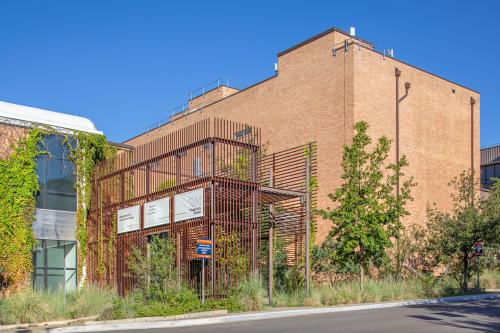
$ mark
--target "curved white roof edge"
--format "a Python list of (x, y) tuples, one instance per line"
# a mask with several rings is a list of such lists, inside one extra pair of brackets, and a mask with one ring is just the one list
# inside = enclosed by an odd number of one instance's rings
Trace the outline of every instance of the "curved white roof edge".
[(52, 126), (72, 130), (80, 131), (97, 134), (104, 134), (96, 128), (93, 122), (86, 118), (37, 108), (21, 105), (0, 101), (0, 117), (8, 118), (32, 123)]

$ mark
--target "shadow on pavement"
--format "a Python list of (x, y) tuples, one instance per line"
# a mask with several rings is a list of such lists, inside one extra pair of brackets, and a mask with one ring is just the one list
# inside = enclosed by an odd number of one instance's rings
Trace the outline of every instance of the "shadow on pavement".
[(500, 300), (491, 300), (487, 301), (482, 301), (467, 303), (451, 303), (429, 304), (425, 304), (409, 306), (410, 309), (424, 309), (434, 316), (420, 315), (408, 315), (408, 317), (429, 321), (434, 321), (434, 324), (439, 325), (457, 328), (476, 330), (486, 332), (500, 332)]

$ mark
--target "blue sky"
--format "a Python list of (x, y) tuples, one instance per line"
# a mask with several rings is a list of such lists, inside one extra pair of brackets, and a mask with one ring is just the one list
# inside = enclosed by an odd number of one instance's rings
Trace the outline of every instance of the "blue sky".
[(333, 26), (348, 30), (349, 26), (356, 26), (358, 36), (373, 42), (380, 48), (394, 48), (396, 57), (481, 92), (481, 146), (500, 143), (500, 27), (497, 16), (500, 12), (500, 1), (261, 1), (103, 1), (16, 1), (1, 0), (0, 5), (0, 100), (43, 108), (88, 117), (114, 141), (122, 141), (144, 131), (151, 123), (168, 117), (168, 110), (186, 101), (189, 92), (219, 77), (228, 77), (231, 81), (244, 86), (257, 82), (273, 74), (277, 53)]

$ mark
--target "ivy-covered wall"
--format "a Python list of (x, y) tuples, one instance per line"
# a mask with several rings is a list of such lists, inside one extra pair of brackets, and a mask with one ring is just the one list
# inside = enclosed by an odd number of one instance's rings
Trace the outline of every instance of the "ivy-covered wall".
[[(17, 290), (30, 285), (30, 278), (32, 270), (32, 250), (36, 241), (31, 228), (35, 218), (36, 197), (39, 191), (39, 183), (37, 173), (37, 156), (44, 153), (39, 144), (43, 136), (58, 133), (53, 128), (32, 128), (14, 141), (18, 140), (10, 146), (10, 153), (0, 158), (0, 287), (7, 287), (11, 290)], [(105, 136), (81, 132), (76, 132), (71, 134), (62, 134), (67, 138), (62, 142), (70, 148), (70, 159), (75, 163), (76, 177), (75, 186), (78, 200), (76, 216), (78, 248), (79, 272), (80, 285), (84, 278), (85, 262), (87, 246), (87, 225), (92, 179), (95, 166), (105, 158), (112, 158), (116, 151), (107, 141)], [(69, 135), (77, 140), (76, 148), (70, 144)]]
[(24, 137), (20, 138), (17, 144), (12, 148), (13, 152), (7, 157), (0, 160), (0, 271), (2, 283), (16, 289), (20, 289), (28, 283), (32, 267), (32, 250), (35, 240), (32, 230), (32, 224), (34, 220), (36, 198), (39, 188), (36, 166), (36, 158), (39, 153), (38, 144), (42, 134), (41, 130), (33, 129)]

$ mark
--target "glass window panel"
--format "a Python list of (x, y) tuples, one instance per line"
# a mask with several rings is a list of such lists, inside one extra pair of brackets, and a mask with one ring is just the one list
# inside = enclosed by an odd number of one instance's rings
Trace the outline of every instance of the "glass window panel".
[(45, 208), (46, 197), (46, 193), (42, 191), (37, 195), (36, 200), (36, 207), (39, 208)]
[(68, 242), (65, 246), (65, 252), (66, 268), (69, 269), (76, 269), (77, 256), (76, 255), (76, 242)]
[(500, 164), (498, 164), (493, 167), (495, 167), (494, 176), (496, 178), (500, 178)]
[(485, 172), (486, 176), (486, 181), (489, 185), (492, 181), (490, 178), (494, 177), (494, 165), (489, 165), (491, 166), (486, 166)]
[(46, 173), (45, 190), (50, 191), (68, 193), (74, 193), (75, 191), (74, 187), (75, 181), (74, 165), (71, 161), (60, 159), (53, 158), (48, 160)]
[(45, 155), (41, 155), (37, 157), (37, 173), (39, 180), (40, 190), (44, 190), (45, 188), (45, 178), (46, 170), (45, 165), (46, 161), (46, 157)]
[(49, 209), (59, 210), (66, 211), (76, 211), (76, 203), (77, 205), (76, 195), (58, 194), (47, 192), (46, 195), (46, 202), (44, 208)]
[(59, 275), (61, 276), (47, 276), (47, 286), (46, 290), (51, 291), (57, 291), (62, 288), (62, 287), (64, 283), (64, 275)]
[(42, 275), (35, 275), (34, 278), (34, 289), (37, 290), (43, 290), (45, 289), (45, 285), (44, 276)]
[(50, 276), (64, 276), (65, 269), (47, 269), (47, 275)]
[(44, 266), (44, 252), (43, 248), (39, 248), (33, 251), (34, 259), (34, 264), (36, 268), (43, 268)]
[(56, 241), (48, 240), (46, 241), (47, 247), (47, 267), (54, 268), (64, 268), (64, 247), (62, 247), (58, 246), (58, 242)]
[(66, 290), (68, 291), (75, 290), (77, 285), (76, 280), (76, 270), (66, 270), (65, 274), (66, 284)]
[(41, 142), (41, 149), (48, 152), (50, 157), (57, 157), (61, 158), (63, 157), (67, 158), (69, 151), (65, 142), (64, 136), (60, 135), (48, 135), (43, 138), (43, 142)]

